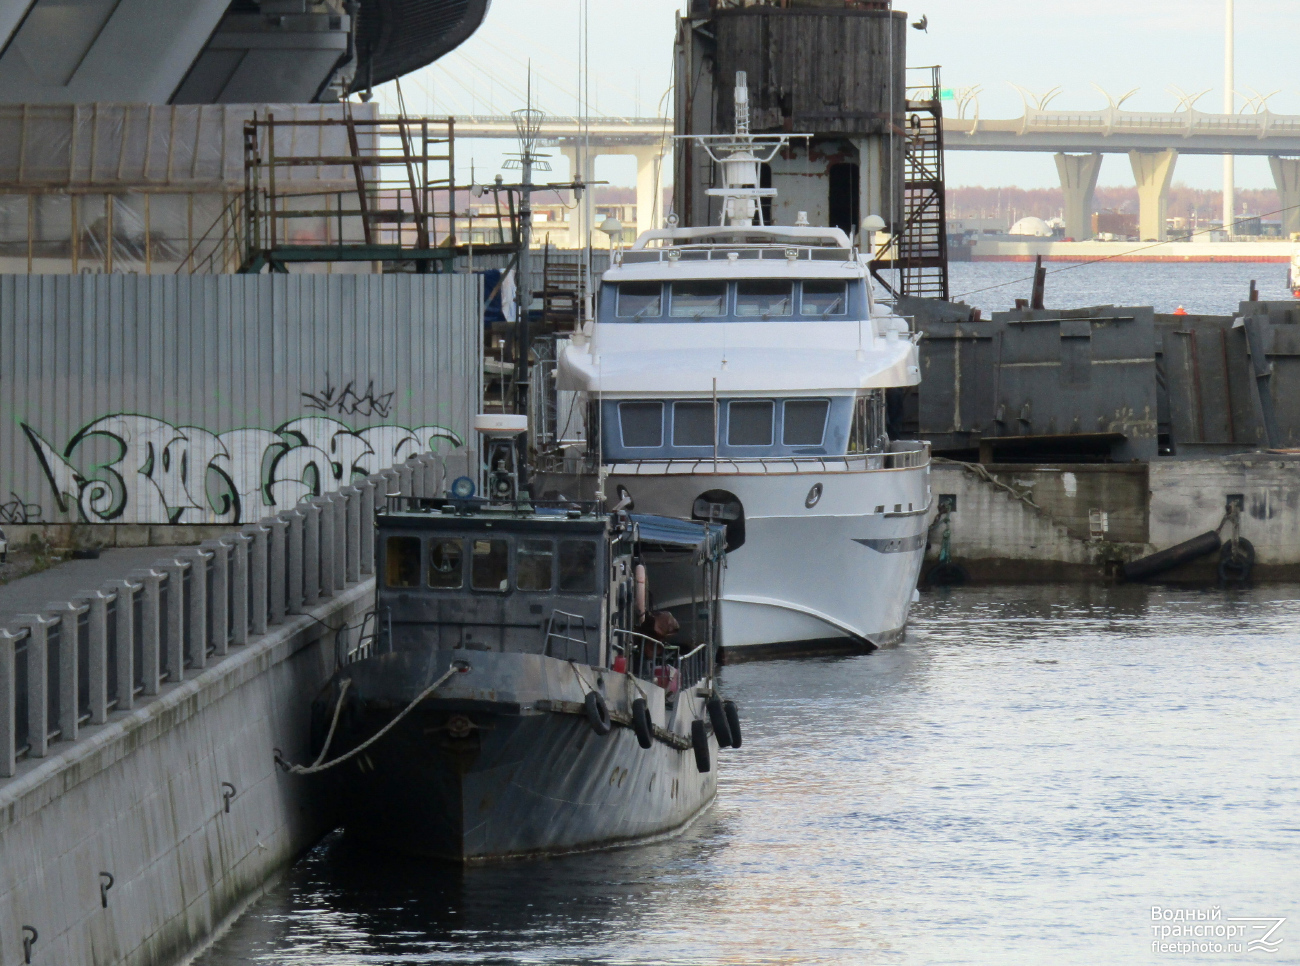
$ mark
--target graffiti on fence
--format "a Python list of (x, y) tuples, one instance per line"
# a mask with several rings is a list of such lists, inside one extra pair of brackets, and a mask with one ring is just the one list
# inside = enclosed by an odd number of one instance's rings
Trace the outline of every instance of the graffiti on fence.
[(326, 372), (325, 386), (315, 392), (301, 392), (306, 408), (323, 412), (336, 412), (340, 415), (355, 415), (386, 418), (390, 415), (392, 400), (396, 393), (392, 391), (376, 395), (373, 381), (369, 382), (364, 392), (358, 395), (354, 388), (355, 380), (350, 381), (340, 389), (335, 387)]
[(273, 430), (250, 428), (216, 434), (194, 426), (176, 426), (149, 416), (118, 414), (101, 417), (78, 431), (60, 452), (27, 424), (21, 424), (50, 486), (57, 513), (92, 523), (183, 524), (239, 524), (350, 484), (354, 480), (433, 449), (439, 440), (458, 447), (463, 443), (453, 431), (439, 426), (407, 427), (381, 424), (356, 431), (332, 417), (312, 416), (295, 419)]
[(24, 501), (11, 491), (9, 501), (0, 505), (0, 523), (17, 525), (39, 523), (43, 514), (43, 510), (40, 504), (28, 503)]

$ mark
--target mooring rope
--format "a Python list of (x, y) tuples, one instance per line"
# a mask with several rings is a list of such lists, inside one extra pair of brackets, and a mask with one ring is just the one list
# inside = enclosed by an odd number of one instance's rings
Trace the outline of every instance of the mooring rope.
[(458, 672), (468, 669), (453, 665), (445, 674), (424, 690), (402, 711), (378, 732), (360, 745), (336, 759), (326, 763), (321, 763), (331, 744), (346, 694), (352, 679), (345, 679), (342, 685), (328, 734), (321, 752), (311, 766), (290, 765), (277, 755), (277, 760), (290, 774), (305, 775), (313, 774), (327, 770), (352, 758), (369, 748), (390, 731), (427, 697)]

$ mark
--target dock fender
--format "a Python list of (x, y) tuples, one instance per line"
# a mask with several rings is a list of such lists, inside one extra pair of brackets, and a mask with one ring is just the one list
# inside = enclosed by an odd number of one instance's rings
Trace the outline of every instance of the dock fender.
[(706, 707), (710, 722), (720, 748), (732, 747), (732, 739), (728, 722), (722, 701), (716, 693), (709, 696), (706, 703)]
[(742, 736), (737, 706), (733, 700), (723, 700), (723, 707), (730, 733), (732, 748), (740, 748), (742, 744)]
[(704, 721), (700, 719), (694, 719), (691, 725), (691, 740), (697, 766), (697, 770), (701, 773), (707, 773), (711, 770), (710, 753), (708, 745), (708, 736)]
[(632, 726), (641, 748), (648, 749), (652, 747), (654, 738), (652, 723), (645, 698), (637, 698), (632, 702), (631, 711)]
[(587, 718), (594, 732), (601, 737), (607, 735), (611, 732), (612, 722), (608, 706), (604, 698), (599, 692), (593, 691), (587, 693), (585, 700), (585, 709)]
[(1243, 537), (1225, 542), (1220, 548), (1218, 568), (1218, 576), (1221, 584), (1236, 583), (1244, 583), (1249, 580), (1255, 560), (1255, 551), (1253, 545)]

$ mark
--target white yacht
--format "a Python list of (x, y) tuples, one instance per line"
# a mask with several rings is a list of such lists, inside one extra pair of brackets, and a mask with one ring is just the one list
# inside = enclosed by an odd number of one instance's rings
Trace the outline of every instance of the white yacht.
[[(894, 643), (903, 635), (924, 552), (930, 499), (928, 443), (890, 440), (886, 424), (886, 390), (919, 383), (917, 342), (906, 321), (875, 301), (866, 257), (841, 229), (810, 227), (802, 213), (794, 226), (764, 225), (758, 171), (791, 135), (750, 135), (743, 119), (735, 136), (698, 138), (722, 170), (723, 226), (648, 230), (604, 274), (594, 321), (559, 353), (557, 386), (585, 404), (588, 458), (600, 462), (607, 498), (631, 503), (637, 512), (724, 522), (727, 530), (727, 574), (721, 602), (723, 653), (728, 662), (776, 654), (868, 650)], [(683, 587), (652, 603), (689, 618), (690, 589)], [(749, 117), (743, 78), (737, 79), (737, 118)]]

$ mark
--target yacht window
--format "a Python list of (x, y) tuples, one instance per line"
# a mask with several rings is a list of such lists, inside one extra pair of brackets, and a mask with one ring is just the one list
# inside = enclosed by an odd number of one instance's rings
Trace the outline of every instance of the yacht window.
[(561, 540), (559, 544), (559, 591), (567, 593), (594, 593), (596, 589), (596, 545), (593, 541)]
[(641, 319), (646, 318), (659, 318), (662, 314), (662, 284), (658, 282), (625, 282), (618, 285), (616, 317), (621, 318)]
[(430, 560), (428, 574), (428, 586), (437, 589), (460, 589), (463, 581), (463, 553), (462, 542), (459, 538), (433, 541), (430, 548)]
[(793, 314), (793, 282), (780, 280), (746, 280), (737, 282), (736, 308), (735, 313), (738, 317), (759, 317), (766, 319), (773, 317), (789, 316)]
[(519, 590), (528, 591), (548, 591), (552, 588), (554, 565), (554, 546), (550, 540), (520, 540), (517, 551), (517, 571), (516, 584)]
[(757, 401), (755, 402), (731, 402), (729, 408), (728, 443), (733, 446), (771, 446), (773, 439), (773, 403), (769, 401)]
[(421, 554), (421, 540), (417, 537), (395, 537), (388, 537), (385, 554), (385, 575), (386, 585), (391, 588), (413, 588), (419, 585)]
[(670, 317), (698, 319), (709, 317), (718, 317), (724, 314), (727, 290), (727, 283), (720, 281), (683, 281), (671, 283)]
[(819, 446), (823, 440), (829, 405), (828, 400), (789, 400), (784, 403), (783, 441), (786, 446)]
[(701, 447), (712, 446), (714, 442), (714, 408), (711, 402), (676, 402), (673, 408), (673, 445), (680, 447)]
[(629, 447), (657, 448), (663, 446), (663, 404), (656, 402), (651, 403), (623, 403), (619, 406), (623, 445)]
[(801, 313), (805, 316), (813, 316), (824, 317), (830, 315), (844, 315), (847, 311), (847, 282), (843, 280), (805, 280), (802, 285)]
[(502, 539), (474, 539), (473, 544), (472, 569), (472, 585), (474, 589), (492, 591), (506, 591), (508, 587), (509, 546), (507, 541)]

